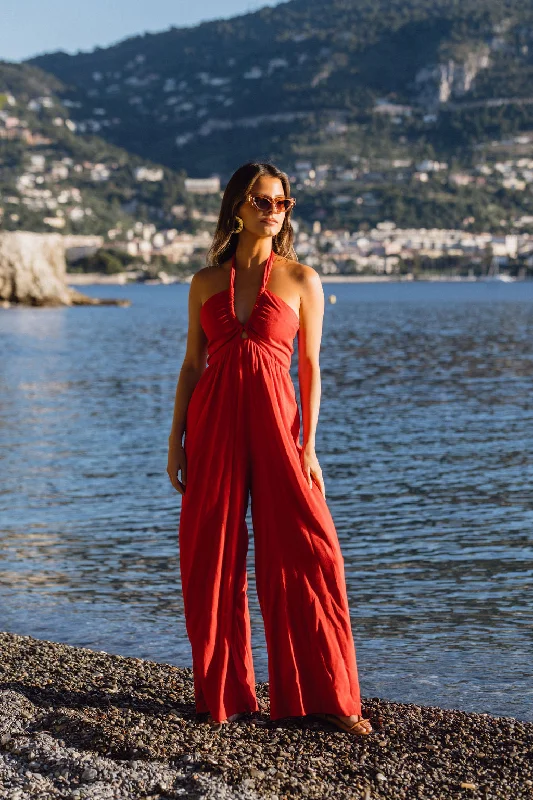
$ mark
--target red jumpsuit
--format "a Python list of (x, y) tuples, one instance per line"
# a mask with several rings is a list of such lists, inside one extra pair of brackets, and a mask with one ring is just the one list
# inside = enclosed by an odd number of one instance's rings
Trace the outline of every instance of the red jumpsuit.
[(350, 622), (343, 561), (336, 530), (324, 497), (315, 481), (310, 489), (300, 462), (300, 416), (289, 367), (300, 319), (286, 302), (266, 288), (275, 254), (272, 250), (266, 264), (262, 283), (251, 315), (244, 325), (237, 319), (234, 306), (235, 258), (232, 259), (230, 286), (207, 299), (199, 314), (208, 342), (207, 367), (195, 387), (187, 409), (184, 447), (187, 459), (187, 484), (182, 499), (179, 533), (180, 566), (186, 626), (192, 649), (196, 712), (210, 712), (216, 722), (236, 713), (258, 710), (251, 647), (251, 628), (248, 608), (246, 561), (249, 536), (245, 519), (250, 494), (254, 536), (256, 582), (267, 646), (271, 719), (322, 712), (343, 715), (362, 714), (356, 660)]

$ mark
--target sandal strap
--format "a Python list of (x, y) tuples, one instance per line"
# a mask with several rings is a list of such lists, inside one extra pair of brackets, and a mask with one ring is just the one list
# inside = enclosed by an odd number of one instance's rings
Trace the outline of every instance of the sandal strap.
[(361, 719), (351, 725), (349, 729), (354, 730), (358, 726), (363, 725), (364, 728), (367, 729), (367, 726), (363, 724), (366, 722), (370, 722), (370, 720), (365, 719), (361, 718)]
[(359, 730), (362, 731), (371, 732), (372, 728), (369, 729), (364, 723), (370, 723), (370, 720), (361, 716), (361, 718), (351, 725), (347, 723), (342, 722), (337, 715), (325, 713), (327, 714), (318, 714), (319, 717), (348, 731), (356, 730), (359, 725)]

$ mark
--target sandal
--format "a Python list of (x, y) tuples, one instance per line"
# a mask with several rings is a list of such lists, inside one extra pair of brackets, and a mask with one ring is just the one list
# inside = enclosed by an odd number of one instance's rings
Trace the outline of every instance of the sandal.
[(364, 735), (367, 735), (373, 731), (372, 727), (368, 728), (366, 724), (370, 725), (370, 720), (366, 719), (362, 717), (354, 723), (350, 724), (345, 722), (336, 715), (324, 713), (317, 713), (312, 715), (330, 723), (349, 733)]
[(227, 722), (233, 722), (239, 719), (245, 715), (242, 713), (237, 713), (231, 716), (226, 719), (221, 721), (217, 721), (213, 720), (212, 716), (209, 712), (207, 719), (207, 722), (213, 729), (217, 731), (221, 730), (222, 726), (229, 723)]
[(213, 730), (217, 731), (221, 730), (223, 724), (227, 724), (227, 720), (221, 721), (214, 721), (211, 715), (212, 714), (209, 714), (206, 721), (210, 726)]

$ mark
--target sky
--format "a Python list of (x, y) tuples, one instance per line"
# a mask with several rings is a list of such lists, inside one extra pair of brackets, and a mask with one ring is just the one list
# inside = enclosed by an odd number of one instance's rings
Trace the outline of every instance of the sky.
[(227, 18), (256, 10), (262, 7), (279, 5), (280, 0), (221, 0), (126, 0), (92, 0), (85, 2), (78, 0), (1, 0), (0, 49), (0, 61), (20, 61), (42, 53), (60, 50), (70, 53), (91, 50), (97, 46), (105, 47), (132, 35), (165, 30), (172, 25), (179, 27), (191, 26), (210, 19)]

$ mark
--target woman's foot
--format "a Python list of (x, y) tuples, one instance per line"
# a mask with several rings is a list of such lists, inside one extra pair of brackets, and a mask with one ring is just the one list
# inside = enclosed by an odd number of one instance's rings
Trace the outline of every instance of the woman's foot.
[(356, 727), (362, 731), (363, 729), (369, 732), (369, 733), (373, 730), (371, 725), (370, 720), (366, 719), (359, 715), (352, 715), (348, 717), (344, 716), (336, 715), (341, 721), (345, 723), (349, 726), (356, 724)]
[(232, 715), (226, 719), (221, 721), (215, 721), (210, 713), (208, 714), (207, 721), (210, 726), (215, 730), (220, 730), (222, 726), (228, 723), (228, 722), (232, 722), (236, 721), (245, 715), (242, 713), (237, 713)]
[(323, 720), (335, 725), (345, 731), (355, 734), (367, 735), (373, 730), (369, 720), (357, 715), (346, 716), (320, 713), (312, 715), (318, 717)]

